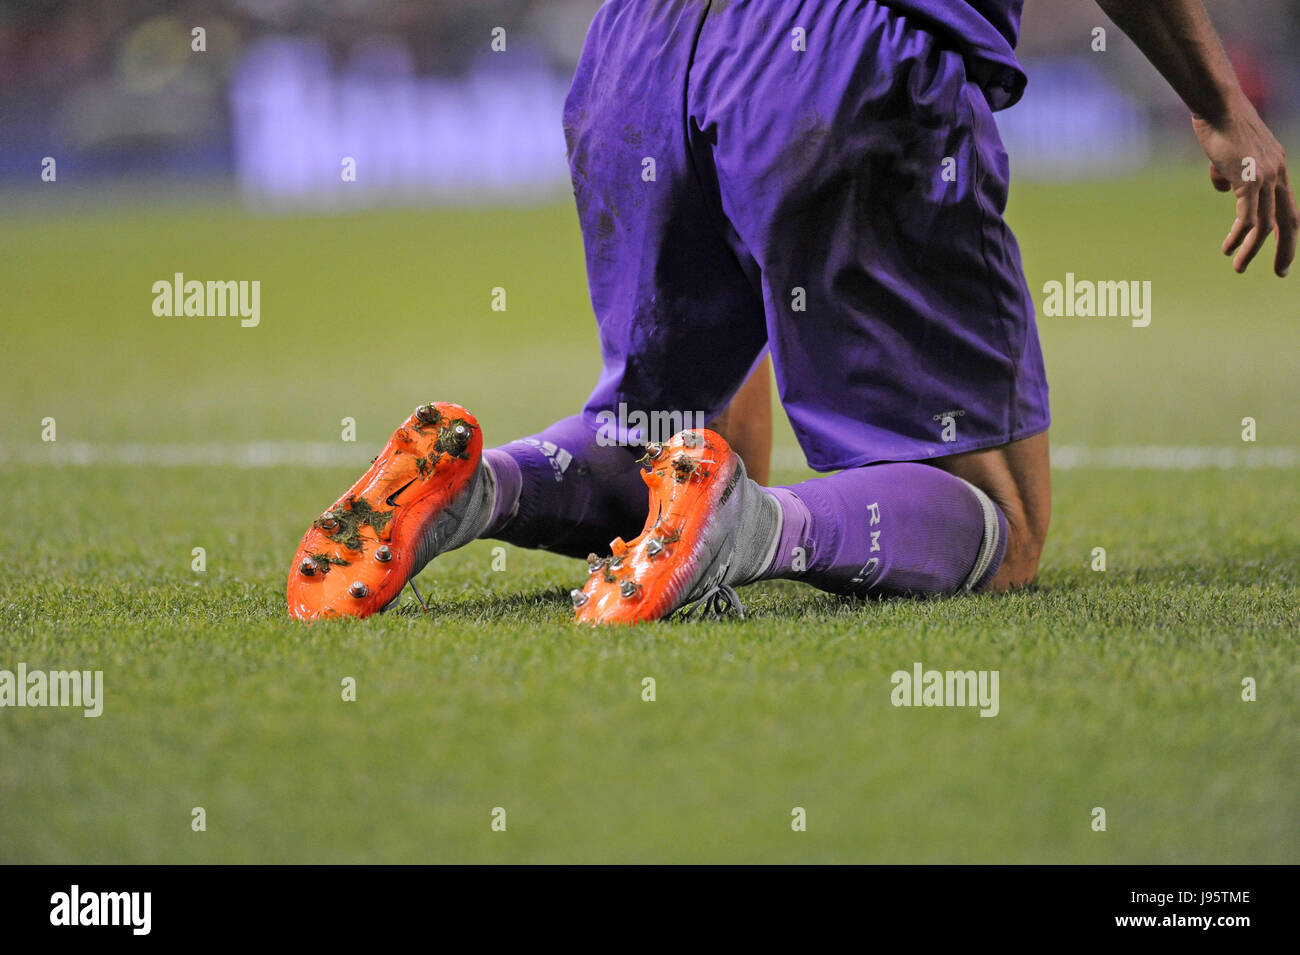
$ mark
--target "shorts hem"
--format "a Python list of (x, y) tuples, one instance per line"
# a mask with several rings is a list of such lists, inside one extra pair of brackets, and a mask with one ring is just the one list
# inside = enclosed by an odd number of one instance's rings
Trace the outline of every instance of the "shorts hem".
[(1013, 431), (1010, 435), (981, 439), (970, 439), (952, 444), (929, 455), (919, 456), (912, 452), (882, 453), (871, 452), (829, 462), (815, 462), (805, 454), (806, 464), (816, 472), (823, 473), (886, 463), (921, 463), (958, 454), (994, 448), (1041, 434), (1050, 429), (1050, 419), (1044, 422)]

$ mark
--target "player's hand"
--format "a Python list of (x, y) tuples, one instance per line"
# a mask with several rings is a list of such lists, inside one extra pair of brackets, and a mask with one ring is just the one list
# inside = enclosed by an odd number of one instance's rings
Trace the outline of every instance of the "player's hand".
[(1236, 252), (1232, 265), (1237, 272), (1244, 272), (1263, 246), (1270, 233), (1277, 233), (1274, 272), (1285, 277), (1296, 254), (1300, 215), (1288, 178), (1284, 151), (1251, 104), (1243, 97), (1239, 105), (1229, 110), (1219, 122), (1213, 123), (1199, 116), (1193, 116), (1194, 130), (1210, 160), (1210, 177), (1215, 188), (1222, 192), (1232, 191), (1236, 197), (1236, 218), (1221, 248), (1225, 256)]

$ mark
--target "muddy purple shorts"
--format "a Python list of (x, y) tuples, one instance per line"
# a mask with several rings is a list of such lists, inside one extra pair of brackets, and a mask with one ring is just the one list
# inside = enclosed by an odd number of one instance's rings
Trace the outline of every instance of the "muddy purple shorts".
[(799, 4), (772, 0), (609, 0), (595, 16), (566, 106), (564, 123), (605, 369), (583, 413), (592, 424), (601, 410), (720, 412), (766, 347), (770, 348), (782, 401), (811, 467), (825, 471), (882, 461), (917, 460), (999, 445), (1044, 431), (1049, 423), (1047, 389), (1033, 310), (1015, 240), (1003, 219), (1009, 167), (988, 103), (962, 56), (916, 22), (872, 0)]

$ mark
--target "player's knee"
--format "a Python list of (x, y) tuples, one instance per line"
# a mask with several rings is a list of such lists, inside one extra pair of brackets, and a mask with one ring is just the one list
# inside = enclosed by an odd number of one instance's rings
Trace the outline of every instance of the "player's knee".
[(1046, 521), (1035, 521), (1025, 514), (1022, 508), (1004, 508), (1008, 529), (1006, 549), (1001, 567), (989, 585), (989, 591), (1000, 592), (1027, 587), (1035, 581), (1038, 572), (1047, 529)]

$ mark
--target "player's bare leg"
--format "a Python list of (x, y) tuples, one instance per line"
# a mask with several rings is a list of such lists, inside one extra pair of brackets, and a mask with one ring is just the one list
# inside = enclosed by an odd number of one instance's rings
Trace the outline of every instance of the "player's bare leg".
[(769, 482), (772, 441), (771, 380), (771, 358), (765, 356), (736, 394), (728, 406), (708, 427), (722, 436), (744, 463), (748, 475), (760, 485), (765, 485)]
[(988, 585), (989, 590), (999, 592), (1028, 585), (1035, 579), (1048, 529), (1051, 509), (1048, 433), (1040, 434), (996, 448), (970, 452), (934, 461), (934, 465), (980, 488), (1002, 511), (1008, 526), (1006, 549), (1001, 568)]

